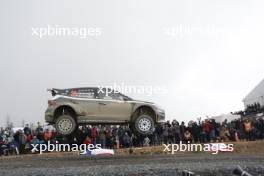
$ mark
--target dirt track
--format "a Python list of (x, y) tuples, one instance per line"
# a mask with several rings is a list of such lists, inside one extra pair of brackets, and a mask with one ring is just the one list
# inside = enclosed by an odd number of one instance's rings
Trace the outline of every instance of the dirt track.
[(140, 155), (105, 157), (88, 157), (65, 153), (65, 154), (57, 156), (56, 154), (40, 155), (29, 155), (10, 157), (4, 157), (0, 158), (0, 175), (9, 175), (13, 176), (18, 175), (30, 175), (34, 176), (55, 175), (73, 176), (82, 175), (124, 175), (135, 176), (166, 175), (170, 176), (181, 175), (181, 171), (187, 169), (192, 171), (201, 176), (212, 175), (231, 175), (232, 170), (238, 165), (242, 166), (247, 171), (253, 175), (264, 175), (264, 155), (258, 155), (232, 154), (230, 153), (214, 155), (208, 154), (191, 154), (163, 155)]

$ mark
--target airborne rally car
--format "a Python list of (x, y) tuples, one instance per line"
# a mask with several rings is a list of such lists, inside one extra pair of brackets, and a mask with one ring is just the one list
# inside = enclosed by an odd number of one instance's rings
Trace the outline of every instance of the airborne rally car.
[(128, 124), (138, 133), (143, 134), (147, 134), (151, 133), (155, 124), (165, 120), (165, 111), (153, 103), (134, 100), (129, 97), (106, 88), (92, 87), (87, 87), (85, 88), (57, 89), (49, 89), (53, 97), (48, 102), (48, 107), (45, 113), (45, 119), (47, 123), (54, 125), (58, 133), (62, 135), (69, 135), (75, 132), (79, 124)]

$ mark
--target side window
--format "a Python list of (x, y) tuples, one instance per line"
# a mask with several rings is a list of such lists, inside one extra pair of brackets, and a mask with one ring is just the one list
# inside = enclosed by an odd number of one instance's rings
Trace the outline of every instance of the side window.
[(118, 93), (112, 93), (108, 95), (111, 97), (113, 98), (111, 99), (118, 100), (123, 100), (123, 97)]
[(72, 89), (70, 92), (70, 96), (74, 97), (83, 98), (87, 98), (91, 99), (95, 98), (95, 93), (94, 89), (90, 88), (82, 88), (78, 89)]
[(123, 100), (122, 96), (119, 95), (121, 94), (110, 92), (112, 93), (107, 93), (106, 89), (101, 89), (103, 90), (99, 92), (98, 95), (99, 99), (108, 100)]
[(104, 88), (102, 89), (99, 90), (99, 88), (97, 92), (98, 98), (99, 99), (105, 99), (106, 97), (106, 89)]

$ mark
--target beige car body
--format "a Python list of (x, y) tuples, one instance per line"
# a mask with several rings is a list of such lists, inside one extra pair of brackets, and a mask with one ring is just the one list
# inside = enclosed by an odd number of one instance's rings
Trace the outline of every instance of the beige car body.
[[(152, 117), (155, 123), (162, 122), (165, 120), (165, 114), (164, 110), (160, 108), (153, 103), (141, 101), (133, 100), (130, 98), (121, 94), (119, 95), (125, 98), (117, 99), (98, 98), (92, 97), (94, 98), (80, 97), (75, 97), (64, 95), (56, 95), (48, 101), (53, 103), (48, 107), (45, 113), (45, 118), (46, 122), (50, 124), (54, 124), (57, 117), (60, 111), (64, 111), (66, 109), (70, 110), (74, 114), (77, 124), (115, 124), (130, 123), (133, 119), (133, 115), (138, 109), (143, 108), (149, 110), (147, 111), (152, 111), (153, 117)], [(74, 88), (78, 90), (82, 88)], [(95, 87), (90, 89), (96, 89)]]

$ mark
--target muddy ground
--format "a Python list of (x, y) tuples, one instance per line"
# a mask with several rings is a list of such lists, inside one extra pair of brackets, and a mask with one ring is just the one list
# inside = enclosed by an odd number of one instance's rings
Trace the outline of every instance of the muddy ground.
[(119, 176), (123, 175), (130, 176), (153, 176), (157, 175), (168, 176), (174, 176), (181, 175), (182, 170), (188, 169), (196, 173), (196, 175), (207, 176), (225, 176), (232, 175), (232, 170), (238, 165), (253, 175), (257, 176), (264, 175), (264, 155), (250, 154), (226, 153), (221, 153), (217, 155), (198, 153), (188, 153), (171, 155), (171, 154), (138, 155), (99, 157), (94, 157), (80, 156), (75, 153), (64, 153), (59, 155), (53, 154), (42, 154), (4, 157), (0, 157), (0, 175), (13, 176), (20, 175), (37, 176), (56, 175), (69, 176), (90, 175), (101, 176), (115, 175)]

